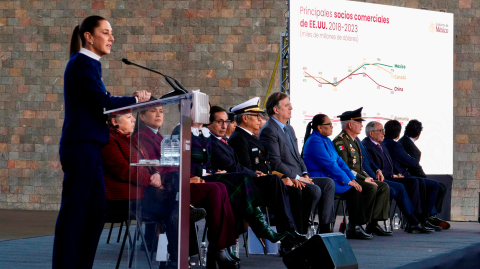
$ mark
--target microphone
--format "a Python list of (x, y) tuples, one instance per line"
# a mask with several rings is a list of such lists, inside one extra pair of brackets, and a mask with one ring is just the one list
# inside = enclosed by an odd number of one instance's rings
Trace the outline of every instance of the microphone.
[(133, 65), (138, 67), (155, 73), (160, 75), (164, 77), (167, 82), (174, 90), (175, 91), (170, 92), (165, 95), (159, 98), (166, 98), (166, 95), (169, 97), (188, 93), (188, 92), (182, 84), (177, 80), (176, 79), (169, 76), (163, 74), (159, 72), (143, 66), (134, 63), (125, 58), (124, 57), (121, 61), (127, 65)]

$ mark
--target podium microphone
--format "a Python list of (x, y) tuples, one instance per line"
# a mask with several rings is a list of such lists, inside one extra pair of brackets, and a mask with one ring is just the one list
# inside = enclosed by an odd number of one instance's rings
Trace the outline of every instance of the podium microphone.
[(163, 96), (159, 98), (159, 99), (188, 93), (188, 92), (182, 84), (177, 80), (169, 76), (163, 74), (159, 72), (143, 66), (136, 64), (132, 62), (127, 59), (123, 58), (122, 62), (128, 65), (133, 65), (138, 67), (155, 73), (160, 75), (164, 77), (167, 82), (174, 90), (175, 91), (170, 92)]

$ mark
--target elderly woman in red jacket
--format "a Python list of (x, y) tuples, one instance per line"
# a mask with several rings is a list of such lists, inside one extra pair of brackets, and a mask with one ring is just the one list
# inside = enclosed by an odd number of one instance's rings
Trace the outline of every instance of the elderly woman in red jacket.
[[(176, 260), (176, 255), (178, 247), (177, 221), (170, 202), (176, 197), (163, 187), (160, 173), (154, 167), (138, 166), (134, 169), (130, 169), (130, 162), (137, 163), (139, 159), (149, 159), (147, 152), (142, 146), (131, 142), (130, 136), (133, 132), (135, 125), (135, 118), (130, 112), (122, 115), (111, 115), (109, 120), (110, 132), (110, 138), (108, 143), (102, 150), (102, 165), (105, 181), (105, 186), (107, 201), (107, 211), (121, 211), (128, 210), (129, 203), (137, 204), (139, 201), (142, 205), (142, 212), (155, 220), (164, 221), (167, 229), (166, 233), (169, 243), (167, 249), (172, 256), (172, 260)], [(151, 231), (153, 239), (155, 225), (153, 225)], [(150, 249), (152, 240), (148, 246)]]
[(123, 115), (111, 116), (109, 120), (110, 136), (108, 144), (103, 148), (101, 153), (102, 159), (102, 165), (104, 176), (108, 211), (120, 211), (128, 209), (129, 203), (144, 198), (144, 189), (150, 186), (157, 188), (162, 188), (160, 174), (156, 171), (149, 168), (140, 166), (138, 169), (130, 169), (130, 161), (135, 162), (137, 160), (130, 159), (140, 156), (144, 154), (144, 149), (138, 148), (131, 148), (135, 151), (131, 155), (130, 140), (130, 135), (133, 131), (135, 124), (135, 119), (131, 113), (128, 113)]

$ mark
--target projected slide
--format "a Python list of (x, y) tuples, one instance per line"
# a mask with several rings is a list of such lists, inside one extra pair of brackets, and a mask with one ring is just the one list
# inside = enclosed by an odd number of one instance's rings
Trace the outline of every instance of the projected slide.
[[(453, 174), (453, 14), (356, 2), (342, 1), (299, 0), (290, 2), (290, 79), (291, 100), (293, 107), (291, 124), (296, 131), (301, 147), (306, 125), (314, 115), (321, 113), (329, 115), (334, 123), (333, 139), (341, 130), (339, 120), (336, 116), (346, 111), (364, 107), (363, 116), (367, 121), (378, 121), (384, 124), (387, 120), (396, 119), (404, 126), (413, 118), (423, 122), (423, 132), (416, 144), (422, 152), (421, 164), (427, 174)], [(361, 133), (360, 138), (364, 138), (366, 133)]]

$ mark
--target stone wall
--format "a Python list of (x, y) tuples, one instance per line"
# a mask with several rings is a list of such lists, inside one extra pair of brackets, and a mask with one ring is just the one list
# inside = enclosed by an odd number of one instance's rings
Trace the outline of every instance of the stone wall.
[[(63, 120), (63, 71), (68, 60), (69, 40), (74, 27), (86, 16), (96, 14), (108, 18), (114, 30), (115, 40), (112, 54), (102, 58), (104, 82), (110, 92), (116, 95), (131, 95), (133, 91), (145, 89), (158, 96), (171, 90), (156, 74), (123, 65), (121, 59), (126, 58), (177, 78), (190, 90), (199, 88), (211, 96), (211, 102), (226, 107), (237, 104), (255, 96), (265, 97), (279, 48), (280, 33), (285, 30), (286, 1), (224, 1), (150, 1), (144, 0), (112, 1), (44, 1), (22, 0), (18, 1), (0, 1), (0, 208), (55, 210), (59, 207), (62, 177), (58, 154), (58, 146)], [(480, 74), (480, 0), (379, 0), (366, 2), (433, 10), (442, 10), (455, 13), (455, 69), (454, 188), (452, 194), (452, 217), (456, 220), (476, 220), (480, 174), (480, 112)], [(272, 90), (278, 91), (279, 72)]]

